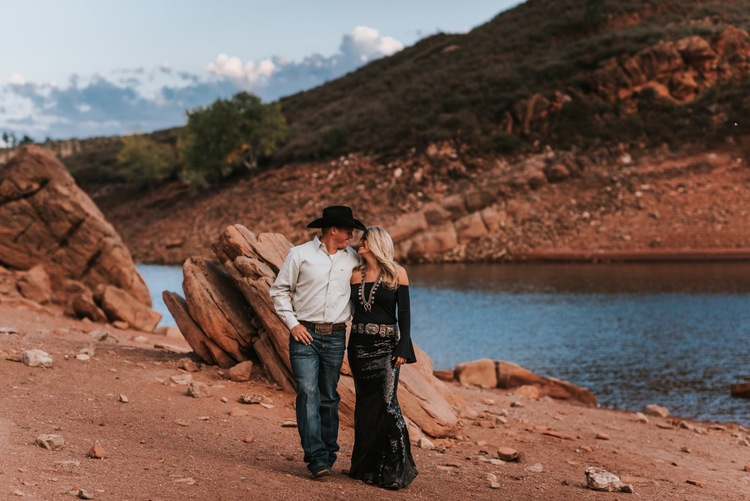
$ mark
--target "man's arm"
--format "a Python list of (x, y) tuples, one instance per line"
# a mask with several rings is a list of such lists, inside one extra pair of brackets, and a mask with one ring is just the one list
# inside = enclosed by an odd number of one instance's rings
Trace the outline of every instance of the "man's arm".
[(281, 269), (278, 274), (274, 283), (270, 289), (270, 294), (276, 311), (290, 330), (294, 329), (299, 323), (294, 313), (292, 302), (292, 293), (296, 288), (299, 271), (299, 260), (297, 254), (292, 250), (288, 254)]

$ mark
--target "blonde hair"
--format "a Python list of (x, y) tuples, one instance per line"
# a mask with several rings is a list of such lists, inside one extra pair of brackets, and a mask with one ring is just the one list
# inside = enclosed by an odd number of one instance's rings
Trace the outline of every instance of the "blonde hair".
[[(382, 284), (390, 290), (395, 290), (399, 284), (399, 265), (393, 260), (394, 250), (394, 245), (391, 237), (387, 231), (383, 228), (378, 226), (371, 226), (366, 229), (365, 237), (369, 244), (369, 248), (373, 255), (377, 260), (381, 267), (383, 274)], [(364, 263), (360, 257), (362, 264)]]

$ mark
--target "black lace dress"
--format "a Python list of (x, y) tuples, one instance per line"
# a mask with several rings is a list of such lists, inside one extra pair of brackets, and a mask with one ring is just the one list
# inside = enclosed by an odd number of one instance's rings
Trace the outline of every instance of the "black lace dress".
[[(403, 285), (392, 291), (381, 284), (376, 291), (371, 311), (366, 311), (358, 299), (360, 284), (352, 285), (352, 297), (355, 308), (348, 348), (348, 360), (354, 378), (356, 393), (355, 422), (355, 439), (349, 476), (371, 484), (394, 489), (407, 487), (418, 474), (411, 452), (408, 431), (397, 398), (399, 369), (394, 367), (395, 357), (401, 356), (409, 363), (417, 362), (410, 336), (409, 288)], [(390, 335), (386, 332), (371, 333), (359, 332), (358, 324), (377, 324), (398, 327)], [(366, 283), (364, 297), (368, 298), (374, 283)]]

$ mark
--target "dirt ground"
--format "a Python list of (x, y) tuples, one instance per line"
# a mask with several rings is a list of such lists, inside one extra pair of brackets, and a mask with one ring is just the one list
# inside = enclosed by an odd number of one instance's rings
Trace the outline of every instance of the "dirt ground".
[[(52, 310), (33, 309), (7, 301), (0, 303), (0, 499), (45, 500), (87, 498), (99, 500), (374, 499), (378, 498), (448, 500), (473, 499), (564, 500), (621, 499), (750, 500), (750, 430), (731, 423), (688, 422), (675, 418), (650, 417), (642, 423), (633, 412), (588, 408), (548, 399), (526, 400), (509, 392), (454, 386), (478, 416), (464, 420), (457, 439), (435, 440), (436, 449), (412, 448), (420, 474), (409, 488), (394, 493), (364, 484), (347, 477), (354, 430), (341, 428), (341, 455), (331, 478), (311, 480), (303, 462), (296, 429), (281, 424), (294, 418), (293, 395), (281, 392), (255, 370), (249, 382), (237, 383), (224, 379), (217, 367), (205, 367), (191, 376), (211, 386), (211, 397), (193, 398), (186, 395), (186, 386), (174, 382), (171, 377), (188, 374), (177, 367), (188, 349), (184, 340), (67, 319)], [(605, 468), (633, 486), (634, 494), (597, 492), (586, 487), (584, 471), (589, 465)], [(17, 361), (24, 349), (42, 349), (53, 357), (52, 368), (31, 368)], [(49, 450), (34, 443), (43, 434), (61, 434), (65, 443), (59, 450)], [(522, 453), (521, 462), (498, 462), (497, 447), (510, 447)], [(238, 403), (240, 395), (263, 395), (266, 406)], [(95, 341), (91, 334), (104, 329), (118, 340)], [(104, 459), (86, 457), (95, 443), (103, 449)], [(94, 349), (90, 360), (78, 360), (75, 355)]]

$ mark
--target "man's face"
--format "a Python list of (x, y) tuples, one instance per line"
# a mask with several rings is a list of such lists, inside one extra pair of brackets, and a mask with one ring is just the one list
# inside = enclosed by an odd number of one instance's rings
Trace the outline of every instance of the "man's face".
[(332, 227), (330, 231), (331, 233), (332, 241), (337, 249), (345, 249), (350, 241), (353, 237), (353, 228), (339, 227)]

